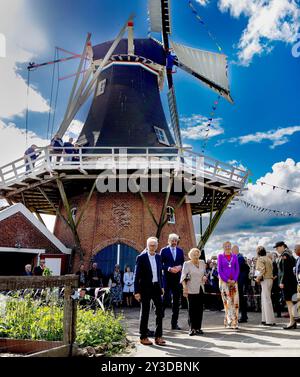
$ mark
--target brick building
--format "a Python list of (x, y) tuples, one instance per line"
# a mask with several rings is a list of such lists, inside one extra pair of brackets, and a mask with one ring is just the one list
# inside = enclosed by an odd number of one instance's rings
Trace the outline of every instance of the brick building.
[[(136, 257), (145, 247), (146, 239), (156, 234), (157, 229), (147, 209), (138, 194), (130, 193), (101, 193), (95, 192), (78, 228), (78, 233), (84, 254), (84, 264), (88, 270), (91, 261), (97, 261), (105, 274), (111, 273), (115, 263), (119, 263), (123, 271), (126, 265), (134, 266)], [(163, 228), (159, 242), (160, 249), (166, 245), (169, 233), (177, 233), (181, 236), (180, 245), (187, 253), (196, 243), (190, 204), (185, 204), (176, 211), (176, 217)], [(74, 243), (73, 237), (69, 227), (57, 216), (54, 233), (67, 246), (72, 247)], [(149, 193), (144, 195), (152, 209), (154, 216), (159, 219), (165, 194), (161, 193)], [(81, 195), (69, 198), (76, 219), (80, 213), (86, 199)], [(77, 253), (73, 262), (73, 272), (77, 271), (80, 261)], [(169, 200), (169, 206), (174, 206), (178, 199), (172, 195)]]
[(30, 263), (33, 267), (38, 264), (40, 257), (44, 258), (46, 262), (46, 266), (50, 268), (54, 273), (59, 275), (66, 272), (68, 260), (72, 250), (68, 248), (57, 238), (22, 204), (18, 203), (5, 209), (0, 212), (0, 275), (21, 275), (24, 271), (24, 266)]

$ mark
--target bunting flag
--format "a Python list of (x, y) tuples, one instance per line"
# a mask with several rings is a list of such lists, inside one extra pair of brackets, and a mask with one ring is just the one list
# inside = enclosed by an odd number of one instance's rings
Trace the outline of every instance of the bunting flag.
[(286, 188), (272, 184), (262, 181), (258, 181), (256, 182), (261, 184), (261, 186), (265, 185), (270, 186), (274, 189), (272, 190), (279, 189), (285, 191), (286, 191), (287, 194), (291, 192), (293, 193), (300, 194), (300, 192), (292, 189)]
[(218, 94), (217, 100), (215, 100), (212, 106), (212, 112), (210, 112), (210, 117), (208, 118), (208, 122), (205, 127), (205, 133), (204, 140), (202, 144), (201, 152), (204, 154), (205, 150), (207, 146), (209, 135), (210, 130), (213, 120), (213, 118), (217, 109), (221, 96), (219, 95)]
[(222, 52), (222, 49), (218, 42), (216, 38), (211, 32), (208, 28), (205, 22), (196, 9), (191, 0), (188, 0), (188, 4), (191, 9), (191, 10), (195, 17), (199, 22), (201, 24), (202, 24), (207, 33), (210, 38), (214, 43), (219, 51)]
[(267, 208), (260, 206), (254, 204), (242, 199), (238, 198), (237, 198), (239, 202), (243, 204), (245, 208), (250, 208), (248, 209), (254, 210), (258, 212), (270, 215), (281, 217), (300, 217), (300, 213), (291, 212), (282, 210), (273, 209)]

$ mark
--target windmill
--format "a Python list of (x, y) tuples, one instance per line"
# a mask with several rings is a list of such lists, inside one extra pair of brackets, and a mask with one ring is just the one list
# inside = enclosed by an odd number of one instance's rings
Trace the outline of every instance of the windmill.
[[(84, 103), (92, 96), (92, 103), (77, 141), (79, 145), (73, 161), (65, 159), (55, 160), (55, 153), (47, 148), (40, 148), (40, 154), (34, 165), (30, 163), (31, 173), (26, 175), (23, 158), (15, 161), (7, 167), (0, 168), (0, 195), (11, 203), (22, 202), (33, 212), (57, 215), (54, 234), (65, 244), (74, 249), (73, 258), (70, 262), (70, 269), (76, 269), (79, 260), (87, 264), (92, 260), (99, 261), (104, 272), (110, 272), (114, 263), (133, 264), (138, 251), (142, 250), (148, 236), (157, 235), (162, 246), (170, 232), (180, 234), (182, 247), (187, 251), (196, 244), (192, 215), (200, 215), (201, 238), (198, 246), (202, 248), (214, 229), (230, 201), (241, 192), (246, 182), (248, 172), (205, 156), (203, 166), (199, 169), (194, 162), (200, 157), (197, 153), (183, 149), (172, 72), (173, 63), (231, 102), (227, 73), (226, 56), (188, 47), (169, 40), (171, 32), (170, 0), (148, 0), (152, 32), (162, 32), (162, 42), (152, 38), (134, 38), (134, 15), (131, 14), (114, 40), (92, 46), (91, 35), (87, 36), (63, 120), (57, 132), (61, 138)], [(198, 184), (203, 188), (203, 196), (198, 201), (191, 203), (187, 201), (188, 191), (175, 191), (177, 168), (183, 161), (191, 170), (202, 175), (203, 179)], [(129, 176), (141, 167), (143, 177), (149, 180), (154, 172), (159, 186), (145, 193), (138, 184), (135, 191), (123, 192), (122, 181), (128, 182)], [(101, 191), (98, 186), (99, 176), (108, 170), (115, 174), (117, 183), (115, 192)], [(166, 77), (168, 85), (168, 96), (173, 134), (170, 130), (162, 106), (160, 93)], [(167, 165), (170, 173), (163, 191), (164, 179), (161, 167)], [(209, 214), (208, 225), (204, 233), (202, 227), (202, 214)], [(125, 156), (127, 171), (125, 175), (120, 167)], [(91, 64), (82, 74), (84, 63), (88, 56)]]

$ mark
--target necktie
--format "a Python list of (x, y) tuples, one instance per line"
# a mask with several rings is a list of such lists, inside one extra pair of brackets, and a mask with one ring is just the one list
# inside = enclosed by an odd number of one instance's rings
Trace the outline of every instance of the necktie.
[(174, 248), (172, 248), (172, 253), (174, 261), (175, 261), (176, 257), (176, 249)]

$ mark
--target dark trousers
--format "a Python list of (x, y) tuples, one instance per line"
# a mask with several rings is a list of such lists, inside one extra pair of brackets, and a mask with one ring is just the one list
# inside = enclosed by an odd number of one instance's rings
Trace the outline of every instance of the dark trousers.
[(273, 291), (272, 289), (272, 294), (271, 296), (272, 300), (273, 308), (277, 315), (277, 317), (281, 317), (282, 308), (281, 299), (281, 294), (280, 290), (276, 287)]
[(161, 293), (161, 289), (158, 283), (154, 283), (150, 291), (144, 294), (141, 294), (141, 299), (140, 322), (140, 339), (144, 339), (147, 338), (148, 330), (148, 326), (150, 307), (151, 299), (153, 302), (155, 307), (156, 323), (155, 337), (162, 337), (162, 327), (163, 311)]
[(202, 324), (203, 312), (204, 294), (202, 290), (202, 288), (200, 288), (200, 290), (199, 294), (188, 294), (188, 309), (189, 321), (190, 329), (197, 330), (201, 329)]
[(181, 290), (181, 286), (179, 282), (177, 280), (174, 282), (167, 279), (166, 282), (164, 297), (163, 302), (163, 311), (167, 307), (170, 301), (172, 295), (172, 311), (171, 326), (174, 327), (177, 325), (179, 314), (179, 309)]
[(242, 320), (246, 320), (248, 319), (247, 312), (247, 299), (245, 296), (245, 290), (246, 286), (245, 282), (238, 282), (239, 303), (240, 317)]

